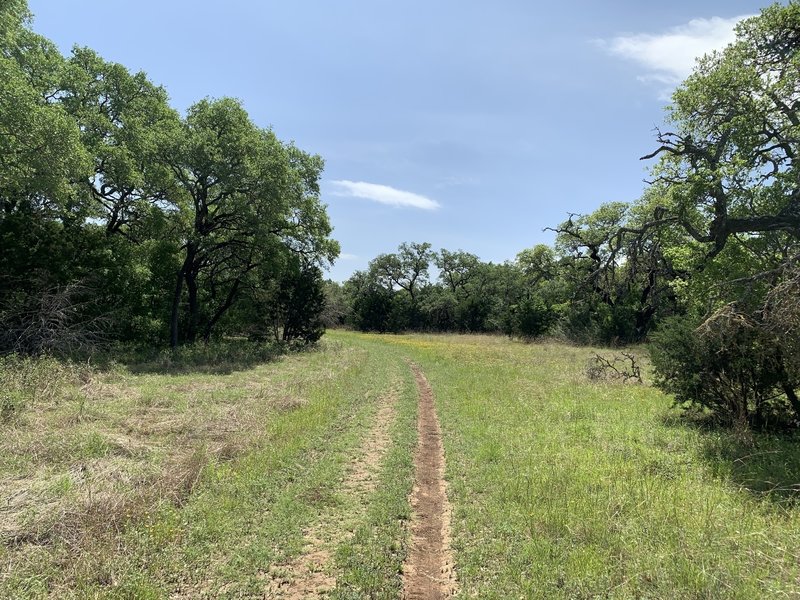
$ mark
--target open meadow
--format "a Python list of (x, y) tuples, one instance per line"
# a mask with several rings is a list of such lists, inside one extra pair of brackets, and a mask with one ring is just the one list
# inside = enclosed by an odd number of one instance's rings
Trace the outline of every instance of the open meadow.
[[(595, 349), (550, 343), (525, 344), (497, 336), (377, 335), (330, 331), (317, 349), (251, 365), (181, 369), (165, 364), (156, 369), (42, 364), (46, 377), (27, 365), (29, 395), (16, 392), (19, 403), (0, 428), (0, 598), (397, 598), (401, 597), (526, 598), (755, 598), (800, 596), (800, 452), (796, 437), (711, 428), (673, 408), (671, 399), (649, 386), (645, 350), (634, 350), (644, 368), (645, 385), (586, 376)], [(414, 588), (425, 578), (428, 589)]]

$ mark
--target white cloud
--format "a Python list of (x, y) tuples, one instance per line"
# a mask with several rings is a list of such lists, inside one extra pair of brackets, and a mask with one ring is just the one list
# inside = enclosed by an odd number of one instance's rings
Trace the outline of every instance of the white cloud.
[(332, 192), (335, 196), (354, 197), (361, 198), (396, 207), (411, 207), (426, 210), (434, 210), (441, 207), (436, 201), (421, 195), (406, 191), (396, 189), (389, 186), (364, 182), (355, 182), (347, 180), (337, 180), (332, 182), (338, 189)]
[(708, 19), (700, 18), (691, 20), (689, 23), (671, 28), (660, 34), (643, 33), (618, 36), (612, 39), (599, 42), (609, 53), (635, 62), (646, 68), (647, 72), (637, 78), (641, 81), (674, 87), (689, 75), (695, 64), (696, 59), (715, 50), (721, 50), (735, 40), (734, 26), (741, 20), (752, 15), (743, 15), (730, 18), (713, 17)]
[(338, 258), (341, 260), (355, 260), (359, 258), (357, 255), (348, 253), (341, 253)]

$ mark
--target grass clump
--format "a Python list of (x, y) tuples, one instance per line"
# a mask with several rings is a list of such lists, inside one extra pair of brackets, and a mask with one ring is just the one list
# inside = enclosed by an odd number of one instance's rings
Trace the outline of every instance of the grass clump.
[(50, 357), (34, 357), (11, 354), (0, 357), (0, 423), (6, 424), (20, 420), (26, 410), (37, 404), (53, 403), (69, 397), (80, 385), (90, 379), (91, 367), (63, 361)]

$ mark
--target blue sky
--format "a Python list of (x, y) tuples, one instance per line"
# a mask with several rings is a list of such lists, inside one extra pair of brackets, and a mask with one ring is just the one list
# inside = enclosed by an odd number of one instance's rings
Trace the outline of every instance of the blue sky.
[(107, 59), (145, 73), (168, 90), (174, 107), (182, 111), (203, 96), (240, 98), (255, 122), (327, 161), (321, 190), (343, 253), (328, 275), (341, 282), (379, 253), (393, 251), (403, 241), (430, 241), (435, 248), (464, 249), (496, 263), (513, 258), (521, 249), (553, 239), (543, 228), (565, 220), (567, 212), (590, 212), (604, 201), (634, 201), (644, 189), (647, 164), (637, 159), (654, 148), (653, 128), (662, 124), (670, 90), (690, 71), (691, 57), (726, 43), (736, 17), (755, 14), (767, 3), (737, 0), (651, 2), (566, 0), (554, 4), (514, 0), (478, 1), (295, 0), (291, 2), (232, 0), (224, 3), (208, 0), (71, 0), (29, 0), (35, 30), (56, 42), (66, 53), (74, 44), (92, 47)]

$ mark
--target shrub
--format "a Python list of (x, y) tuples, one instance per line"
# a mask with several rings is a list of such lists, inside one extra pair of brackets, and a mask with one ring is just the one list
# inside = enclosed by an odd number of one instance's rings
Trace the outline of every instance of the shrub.
[(507, 333), (525, 338), (533, 338), (546, 334), (555, 321), (556, 314), (552, 307), (547, 306), (542, 298), (538, 296), (532, 296), (511, 307)]
[(710, 410), (713, 416), (728, 424), (738, 423), (761, 427), (779, 426), (800, 417), (794, 391), (798, 384), (790, 375), (780, 342), (762, 320), (764, 312), (747, 313), (733, 303), (723, 307), (698, 324), (684, 317), (668, 319), (653, 336), (650, 348), (657, 386), (674, 395), (676, 403), (686, 405), (698, 405)]

